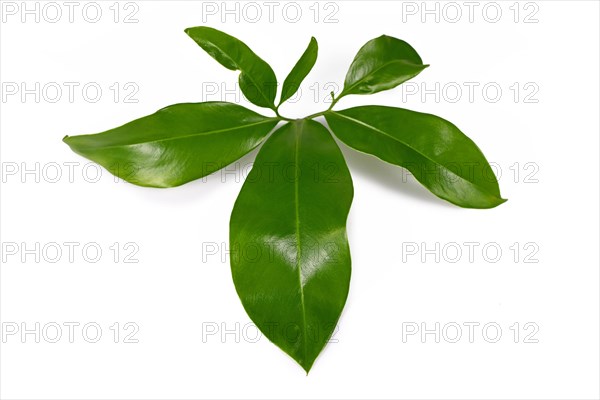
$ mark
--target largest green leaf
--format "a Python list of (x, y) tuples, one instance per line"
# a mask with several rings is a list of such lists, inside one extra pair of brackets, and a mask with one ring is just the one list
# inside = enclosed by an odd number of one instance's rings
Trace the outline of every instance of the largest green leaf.
[(237, 70), (241, 72), (238, 79), (241, 90), (249, 101), (259, 106), (275, 109), (274, 101), (277, 89), (277, 82), (276, 77), (271, 67), (251, 50), (245, 43), (234, 37), (213, 28), (201, 26), (186, 29), (185, 31), (194, 41), (223, 66), (231, 70)]
[(278, 122), (274, 119), (265, 117), (236, 104), (221, 102), (176, 104), (162, 109), (155, 113), (102, 133), (89, 135), (67, 136), (63, 139), (73, 151), (102, 165), (113, 174), (131, 183), (142, 186), (159, 187), (171, 187), (180, 185), (207, 175), (233, 162), (257, 146)]
[(262, 332), (273, 342), (296, 360), (307, 372), (333, 332), (347, 297), (350, 277), (350, 255), (345, 226), (353, 195), (351, 177), (339, 148), (327, 130), (320, 124), (310, 120), (299, 120), (285, 125), (274, 133), (263, 145), (236, 201), (231, 218), (230, 227), (231, 267), (236, 290), (248, 314)]
[(437, 116), (398, 108), (379, 106), (362, 106), (335, 112), (331, 111), (324, 114), (331, 129), (343, 142), (356, 149), (375, 156), (387, 162), (407, 168), (415, 177), (421, 183), (437, 196), (459, 206), (471, 208), (492, 208), (506, 201), (501, 198), (497, 180), (488, 162), (476, 144), (451, 123)]

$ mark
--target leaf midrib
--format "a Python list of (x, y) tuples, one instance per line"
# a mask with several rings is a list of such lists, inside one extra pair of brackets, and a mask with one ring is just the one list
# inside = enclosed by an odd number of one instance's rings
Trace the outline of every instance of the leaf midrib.
[[(369, 78), (374, 74), (384, 68), (390, 65), (395, 63), (399, 63), (416, 66), (423, 66), (423, 64), (415, 64), (409, 61), (403, 60), (393, 60), (388, 62), (387, 62), (382, 65), (379, 67), (373, 70), (363, 77), (358, 80), (355, 84), (351, 85), (348, 89), (344, 89), (342, 93), (348, 93), (357, 86), (362, 83)], [(338, 97), (341, 98), (341, 95)]]
[(304, 287), (302, 282), (301, 259), (302, 251), (301, 247), (300, 230), (299, 201), (299, 178), (300, 174), (299, 172), (300, 134), (298, 124), (293, 125), (295, 132), (295, 152), (294, 156), (295, 168), (294, 191), (295, 213), (295, 229), (297, 249), (296, 268), (298, 272), (298, 278), (301, 302), (303, 334), (302, 340), (304, 357), (304, 362), (307, 362), (307, 337), (306, 312), (304, 294)]
[(405, 142), (377, 128), (362, 121), (337, 112), (331, 112), (331, 114), (336, 115), (349, 120), (390, 138), (396, 142), (408, 148), (421, 156), (426, 159), (450, 172), (452, 174), (462, 180), (465, 181), (478, 188), (483, 192), (494, 197), (498, 198), (500, 197), (492, 193), (487, 189), (482, 187), (478, 184), (459, 175), (458, 175), (448, 168), (442, 164), (436, 161), (420, 151), (411, 146)]
[(99, 148), (106, 149), (121, 147), (125, 147), (134, 146), (142, 144), (158, 143), (166, 141), (186, 139), (187, 138), (199, 136), (208, 136), (225, 132), (230, 132), (251, 127), (271, 122), (271, 123), (276, 121), (274, 118), (250, 124), (238, 126), (232, 128), (228, 128), (196, 133), (175, 137), (165, 138), (153, 140), (136, 142), (131, 143), (117, 144), (108, 146), (94, 147), (89, 147), (83, 146), (78, 148), (83, 150), (90, 149), (95, 149)]

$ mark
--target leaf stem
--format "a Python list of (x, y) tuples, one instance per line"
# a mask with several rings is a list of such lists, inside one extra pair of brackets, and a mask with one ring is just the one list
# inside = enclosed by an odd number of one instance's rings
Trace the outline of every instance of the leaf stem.
[[(330, 105), (327, 110), (315, 113), (307, 116), (303, 118), (302, 119), (306, 120), (315, 118), (321, 116), (330, 111), (341, 98), (345, 96), (344, 92), (337, 98), (335, 98), (335, 96), (333, 92), (331, 92), (332, 101)], [(275, 112), (275, 113), (277, 117), (280, 121), (285, 121), (292, 122), (296, 120), (285, 117), (280, 114), (278, 110), (279, 106), (276, 107), (271, 109)]]
[(329, 109), (325, 111), (323, 111), (309, 115), (303, 118), (306, 119), (312, 119), (317, 117), (320, 116), (324, 115)]
[(295, 120), (288, 118), (281, 115), (278, 110), (279, 106), (276, 107), (272, 109), (275, 113), (278, 119), (281, 120), (290, 122)]
[(310, 115), (305, 117), (304, 119), (312, 119), (323, 115), (328, 112), (332, 110), (332, 109), (335, 105), (343, 96), (343, 95), (337, 98), (336, 99), (332, 91), (331, 95), (332, 97), (332, 101), (330, 105), (327, 110), (316, 113)]

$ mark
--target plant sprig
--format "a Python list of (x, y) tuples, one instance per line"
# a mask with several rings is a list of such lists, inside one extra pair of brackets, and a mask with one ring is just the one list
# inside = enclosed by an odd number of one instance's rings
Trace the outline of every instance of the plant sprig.
[[(264, 142), (235, 203), (230, 221), (231, 270), (237, 293), (247, 313), (264, 335), (297, 361), (308, 372), (334, 330), (348, 295), (351, 265), (346, 223), (353, 196), (352, 179), (343, 156), (331, 133), (348, 146), (409, 170), (433, 194), (458, 206), (472, 208), (491, 208), (503, 203), (497, 180), (488, 162), (477, 146), (453, 124), (436, 116), (393, 107), (363, 106), (337, 111), (332, 109), (344, 96), (371, 94), (394, 88), (417, 75), (428, 66), (407, 42), (385, 35), (369, 41), (359, 50), (346, 75), (343, 89), (337, 98), (332, 91), (330, 108), (299, 119), (286, 118), (279, 113), (280, 105), (293, 96), (316, 62), (318, 50), (317, 39), (311, 38), (308, 46), (283, 83), (279, 102), (275, 104), (277, 81), (272, 68), (240, 40), (210, 27), (195, 27), (184, 30), (195, 42), (224, 67), (239, 72), (239, 86), (246, 98), (255, 105), (272, 110), (276, 116), (267, 117), (233, 103), (213, 102), (175, 104), (111, 130), (93, 135), (66, 136), (63, 140), (77, 153), (100, 164), (116, 176), (136, 185), (162, 188), (178, 186), (213, 173), (238, 159)], [(325, 117), (330, 130), (313, 119)]]

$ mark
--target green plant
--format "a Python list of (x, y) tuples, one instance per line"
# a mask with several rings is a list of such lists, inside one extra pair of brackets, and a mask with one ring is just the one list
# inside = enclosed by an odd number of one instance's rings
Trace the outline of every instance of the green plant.
[(264, 143), (234, 205), (230, 222), (231, 269), (236, 290), (248, 315), (268, 338), (293, 358), (308, 372), (333, 331), (346, 301), (350, 278), (350, 254), (346, 231), (346, 222), (353, 196), (352, 180), (341, 151), (328, 130), (313, 118), (324, 116), (332, 132), (348, 146), (409, 170), (415, 178), (437, 196), (459, 206), (473, 208), (491, 208), (503, 203), (496, 178), (484, 156), (477, 146), (454, 125), (439, 117), (398, 108), (378, 106), (364, 106), (338, 111), (332, 109), (344, 95), (370, 94), (393, 88), (417, 75), (426, 68), (417, 52), (405, 41), (383, 35), (366, 43), (355, 57), (346, 76), (343, 89), (327, 110), (294, 121), (279, 114), (279, 106), (293, 95), (316, 62), (318, 46), (314, 38), (283, 83), (279, 104), (275, 104), (277, 80), (270, 66), (240, 40), (207, 26), (186, 29), (187, 34), (210, 55), (229, 70), (239, 70), (239, 85), (246, 98), (255, 105), (271, 109), (275, 117), (262, 116), (239, 105), (223, 102), (176, 104), (106, 132), (92, 135), (66, 136), (63, 140), (77, 153), (102, 165), (115, 175), (136, 185), (165, 188), (177, 186), (207, 175), (229, 164), (258, 146), (280, 122), (285, 122)]

